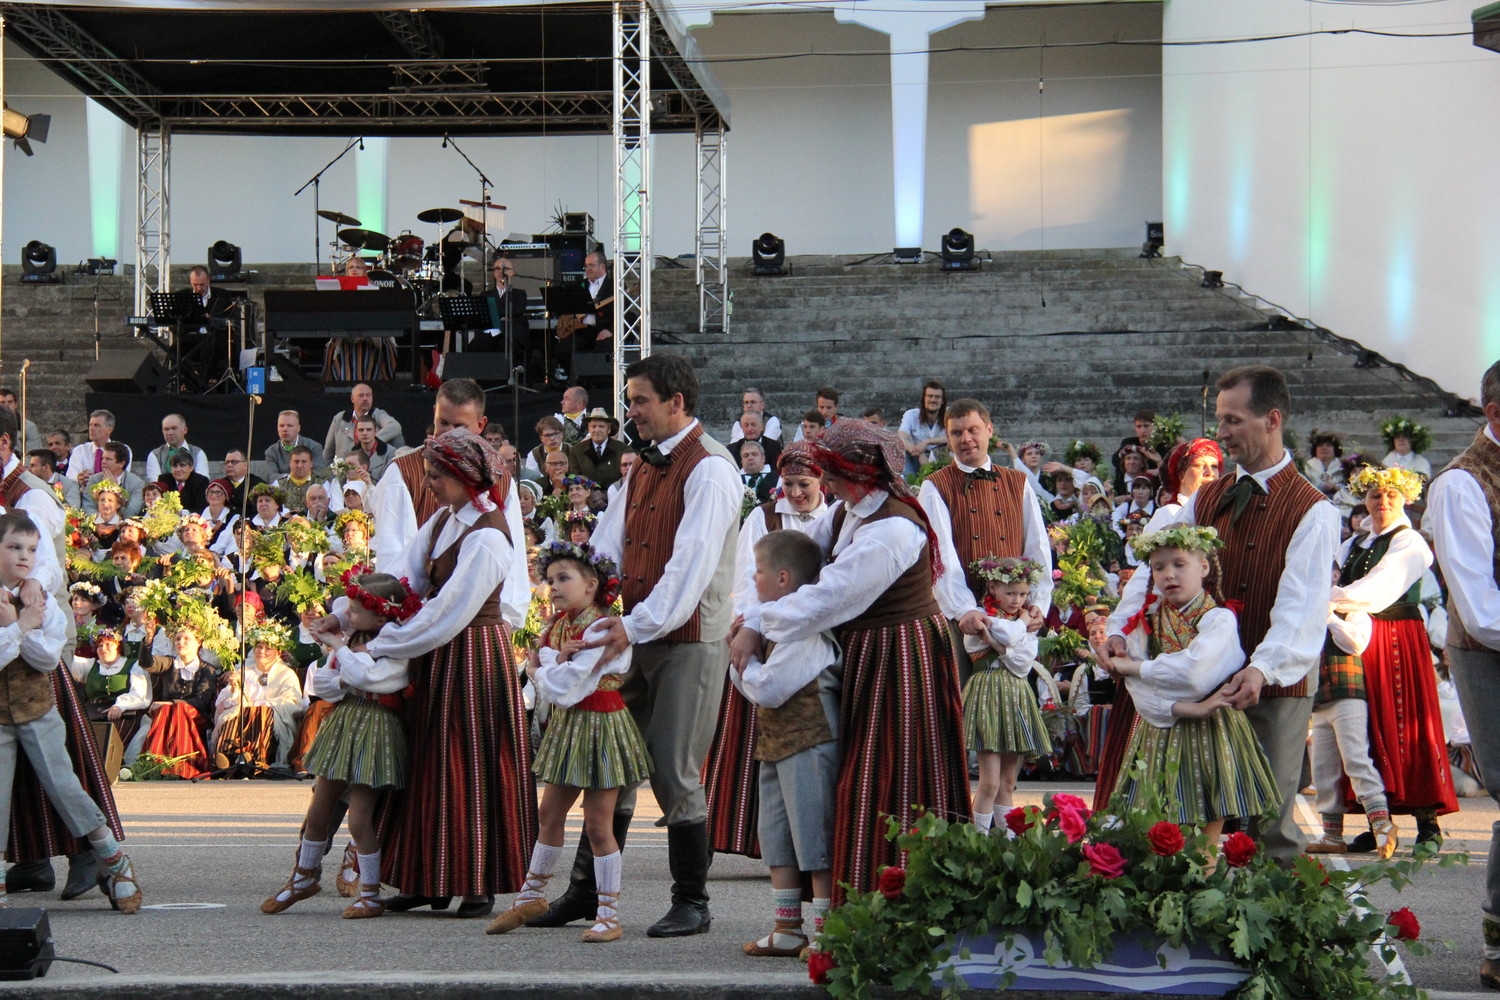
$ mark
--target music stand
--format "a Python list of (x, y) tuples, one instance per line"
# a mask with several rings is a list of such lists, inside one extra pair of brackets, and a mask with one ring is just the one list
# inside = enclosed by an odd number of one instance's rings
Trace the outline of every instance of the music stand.
[[(594, 313), (594, 305), (587, 293), (587, 286), (580, 282), (566, 282), (548, 285), (541, 290), (541, 295), (548, 318), (552, 321), (554, 334), (557, 319), (561, 316)], [(569, 361), (570, 375), (575, 381), (578, 377), (578, 360), (576, 333), (570, 340)], [(561, 350), (561, 341), (559, 341), (559, 353)]]
[[(205, 389), (203, 394), (210, 394), (221, 387), (232, 387), (242, 393), (246, 391), (238, 376), (236, 364), (239, 355), (234, 348), (234, 323), (227, 315), (208, 318), (210, 337), (217, 333), (217, 324), (223, 323), (225, 327), (226, 355), (226, 367), (216, 380)], [(250, 303), (247, 297), (237, 297), (232, 309), (238, 309), (240, 318), (241, 340), (241, 348), (244, 344), (244, 334), (250, 310)]]
[[(153, 292), (149, 294), (150, 313), (158, 326), (170, 326), (173, 331), (173, 356), (171, 392), (183, 392), (182, 354), (183, 322), (195, 313), (191, 291), (174, 292)], [(191, 361), (193, 352), (188, 354)]]

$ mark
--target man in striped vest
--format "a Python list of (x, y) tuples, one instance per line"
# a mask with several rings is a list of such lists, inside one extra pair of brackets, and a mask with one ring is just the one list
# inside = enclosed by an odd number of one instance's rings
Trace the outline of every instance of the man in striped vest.
[[(1500, 728), (1483, 724), (1500, 706), (1500, 363), (1493, 364), (1482, 376), (1481, 401), (1486, 423), (1469, 447), (1434, 478), (1429, 491), (1428, 523), (1432, 529), (1437, 557), (1449, 589), (1447, 657), (1464, 715), (1469, 721), (1474, 753), (1490, 796), (1500, 802)], [(1500, 990), (1500, 828), (1497, 824), (1491, 840), (1483, 912), (1483, 958), (1480, 970), (1481, 986)]]
[[(1179, 512), (1174, 522), (1214, 526), (1224, 543), (1215, 593), (1223, 601), (1240, 602), (1239, 633), (1247, 664), (1222, 689), (1233, 706), (1245, 710), (1271, 765), (1282, 798), (1279, 822), (1259, 831), (1266, 852), (1286, 863), (1304, 850), (1305, 839), (1296, 821), (1295, 806), (1331, 592), (1330, 572), (1340, 539), (1337, 509), (1299, 473), (1281, 439), (1291, 402), (1286, 380), (1278, 370), (1261, 365), (1232, 369), (1219, 378), (1216, 406), (1219, 440), (1237, 465), (1236, 476), (1222, 478), (1201, 488)], [(1137, 571), (1109, 620), (1109, 655), (1124, 655), (1125, 621), (1142, 606), (1150, 574)]]

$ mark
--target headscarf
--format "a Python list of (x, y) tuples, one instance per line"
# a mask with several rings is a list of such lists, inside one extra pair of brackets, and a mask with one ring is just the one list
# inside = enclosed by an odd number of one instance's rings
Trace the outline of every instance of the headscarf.
[(928, 518), (903, 478), (905, 451), (897, 434), (862, 420), (844, 419), (836, 422), (826, 430), (814, 445), (815, 459), (828, 473), (852, 483), (871, 488), (885, 490), (895, 499), (910, 506), (916, 514), (927, 535), (932, 576), (935, 580), (943, 571), (938, 541)]
[(1214, 440), (1206, 438), (1199, 438), (1177, 444), (1169, 451), (1161, 465), (1161, 470), (1163, 481), (1162, 502), (1176, 504), (1178, 500), (1182, 484), (1182, 475), (1190, 465), (1204, 455), (1210, 455), (1219, 463), (1221, 470), (1223, 465), (1223, 456), (1220, 447)]
[(427, 437), (423, 450), (423, 459), (440, 467), (463, 483), (473, 502), (477, 503), (481, 495), (488, 495), (498, 508), (504, 501), (507, 478), (501, 467), (497, 452), (483, 437), (459, 426), (437, 437)]
[(793, 442), (784, 449), (777, 459), (777, 471), (780, 476), (797, 475), (821, 478), (825, 469), (819, 464), (816, 445), (812, 442), (803, 440)]

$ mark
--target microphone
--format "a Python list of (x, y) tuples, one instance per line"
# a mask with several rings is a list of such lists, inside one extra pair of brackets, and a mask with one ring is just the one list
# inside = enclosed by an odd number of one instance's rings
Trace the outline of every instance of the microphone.
[(257, 394), (252, 393), (248, 394), (250, 399), (257, 405), (263, 403), (263, 398)]
[(448, 136), (446, 133), (443, 135), (442, 148), (447, 148), (449, 140)]
[(362, 136), (359, 139), (359, 147), (360, 151), (364, 151), (365, 149)]

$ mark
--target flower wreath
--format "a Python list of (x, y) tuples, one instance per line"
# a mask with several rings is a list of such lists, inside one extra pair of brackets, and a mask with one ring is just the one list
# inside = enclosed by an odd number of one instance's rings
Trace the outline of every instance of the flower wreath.
[(362, 510), (345, 510), (334, 519), (334, 529), (341, 537), (345, 528), (352, 523), (362, 524), (366, 530), (367, 534), (373, 534), (374, 519), (372, 515)]
[(101, 493), (107, 492), (114, 493), (117, 497), (122, 498), (126, 497), (126, 492), (121, 485), (111, 480), (106, 479), (102, 479), (90, 488), (90, 494), (96, 501)]
[(1421, 453), (1431, 446), (1431, 437), (1429, 429), (1403, 416), (1394, 416), (1382, 422), (1379, 426), (1379, 431), (1388, 450), (1394, 450), (1394, 439), (1398, 436), (1408, 437), (1413, 453)]
[(1370, 465), (1365, 465), (1348, 477), (1347, 486), (1349, 493), (1357, 499), (1362, 499), (1375, 489), (1390, 489), (1400, 493), (1408, 504), (1420, 498), (1426, 480), (1421, 474), (1399, 467), (1380, 468)]
[(355, 582), (360, 576), (374, 571), (373, 567), (363, 564), (358, 564), (351, 567), (342, 574), (341, 579), (347, 597), (352, 601), (356, 601), (369, 610), (382, 617), (399, 622), (404, 622), (416, 614), (422, 607), (422, 601), (411, 589), (407, 578), (403, 577), (399, 580), (405, 596), (399, 601), (379, 597), (362, 588)]
[(1043, 567), (1035, 561), (1024, 558), (1014, 561), (991, 556), (985, 556), (971, 563), (969, 568), (975, 575), (984, 580), (1008, 585), (1022, 583), (1033, 586), (1040, 582), (1044, 573)]
[(574, 486), (583, 486), (587, 488), (590, 493), (599, 490), (599, 484), (595, 481), (587, 477), (577, 474), (568, 474), (563, 479), (563, 486), (565, 490)]
[(1118, 528), (1123, 531), (1131, 525), (1139, 525), (1143, 528), (1150, 521), (1150, 516), (1143, 511), (1137, 510), (1129, 513), (1116, 522)]
[(577, 524), (586, 524), (592, 528), (597, 523), (597, 516), (591, 511), (586, 511), (570, 510), (565, 513), (564, 519), (568, 525)]
[(201, 514), (189, 512), (182, 515), (176, 530), (179, 534), (185, 527), (196, 526), (208, 534), (212, 529), (210, 523)]
[(107, 626), (101, 626), (94, 629), (92, 635), (92, 639), (96, 647), (101, 643), (108, 640), (123, 644), (123, 637), (119, 629)]
[(272, 619), (267, 619), (245, 630), (245, 642), (248, 649), (261, 644), (267, 645), (281, 651), (289, 649), (294, 643), (290, 627), (285, 623)]
[(613, 603), (620, 590), (621, 582), (616, 564), (608, 557), (599, 553), (590, 545), (581, 545), (559, 540), (538, 547), (537, 562), (539, 572), (544, 575), (549, 565), (554, 561), (563, 560), (575, 561), (587, 566), (595, 572), (601, 583), (600, 591), (596, 597), (596, 602), (606, 607)]
[(1017, 454), (1019, 455), (1023, 454), (1029, 450), (1036, 450), (1040, 458), (1045, 458), (1050, 451), (1049, 445), (1045, 442), (1040, 440), (1030, 440), (1023, 443), (1020, 447)]
[(280, 507), (286, 503), (286, 494), (281, 488), (269, 483), (262, 483), (255, 486), (249, 494), (249, 499), (252, 505), (262, 496), (271, 496)]
[(1096, 465), (1102, 461), (1102, 454), (1097, 446), (1091, 442), (1079, 439), (1069, 442), (1064, 452), (1064, 462), (1071, 466), (1081, 457), (1088, 457), (1093, 460)]
[(81, 580), (70, 585), (68, 589), (69, 598), (80, 596), (96, 604), (103, 603), (103, 595), (101, 587), (93, 582)]
[(1143, 534), (1132, 540), (1131, 545), (1138, 559), (1145, 561), (1153, 551), (1163, 548), (1174, 548), (1190, 551), (1197, 551), (1209, 555), (1223, 544), (1215, 528), (1207, 526), (1178, 525), (1168, 528)]

